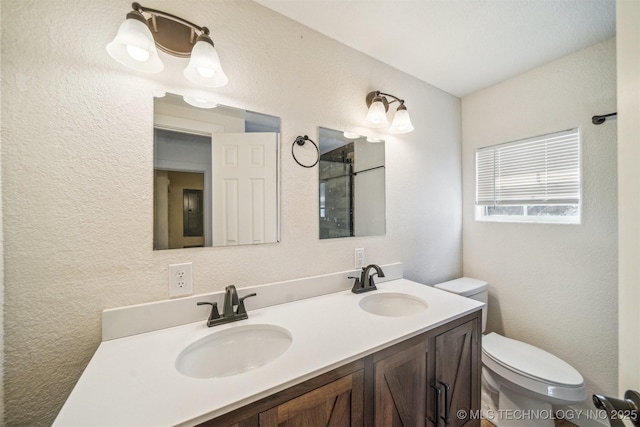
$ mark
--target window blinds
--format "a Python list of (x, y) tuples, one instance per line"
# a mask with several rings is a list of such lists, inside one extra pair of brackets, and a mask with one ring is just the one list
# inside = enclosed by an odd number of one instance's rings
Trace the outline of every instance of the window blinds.
[(571, 130), (513, 142), (476, 149), (476, 205), (529, 205), (578, 204), (580, 200), (580, 138), (578, 129)]

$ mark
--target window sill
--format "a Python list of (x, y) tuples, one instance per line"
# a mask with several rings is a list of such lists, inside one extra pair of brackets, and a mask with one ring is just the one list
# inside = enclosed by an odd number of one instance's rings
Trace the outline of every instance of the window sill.
[(516, 217), (511, 216), (509, 217), (504, 216), (478, 217), (473, 218), (479, 222), (487, 222), (510, 223), (522, 223), (545, 224), (572, 225), (581, 225), (581, 218), (577, 217), (566, 218), (556, 217)]

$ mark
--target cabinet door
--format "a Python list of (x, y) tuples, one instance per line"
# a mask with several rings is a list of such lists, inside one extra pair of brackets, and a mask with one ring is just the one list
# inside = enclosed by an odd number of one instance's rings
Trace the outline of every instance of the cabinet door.
[(259, 422), (261, 427), (272, 427), (279, 426), (283, 427), (334, 426), (363, 426), (364, 374), (362, 370), (353, 373), (281, 404), (259, 414)]
[(374, 425), (379, 427), (412, 426), (424, 426), (427, 394), (427, 370), (428, 344), (426, 340), (390, 356), (375, 363), (374, 368)]
[[(436, 337), (435, 382), (441, 386), (442, 394), (440, 413), (440, 425), (455, 426), (479, 425), (479, 421), (469, 416), (472, 410), (475, 414), (479, 409), (480, 371), (477, 320), (473, 320), (441, 334)], [(462, 411), (466, 414), (466, 418), (459, 418)]]

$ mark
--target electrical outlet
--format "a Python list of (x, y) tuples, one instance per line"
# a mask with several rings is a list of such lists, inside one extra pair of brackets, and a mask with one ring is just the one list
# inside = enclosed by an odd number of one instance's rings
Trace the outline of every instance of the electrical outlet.
[(189, 295), (193, 294), (193, 284), (192, 263), (184, 263), (182, 264), (173, 264), (169, 265), (169, 298)]
[(365, 266), (365, 249), (363, 248), (358, 248), (354, 250), (355, 266), (355, 268), (361, 268)]

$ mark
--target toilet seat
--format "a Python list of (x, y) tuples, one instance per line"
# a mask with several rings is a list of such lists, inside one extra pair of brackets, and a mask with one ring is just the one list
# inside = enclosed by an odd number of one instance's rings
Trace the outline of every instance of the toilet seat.
[(570, 365), (559, 358), (543, 350), (528, 344), (502, 336), (496, 333), (491, 333), (482, 337), (482, 362), (489, 370), (505, 379), (517, 388), (531, 391), (554, 399), (556, 404), (580, 401), (586, 399), (586, 391), (583, 379), (579, 372)]

